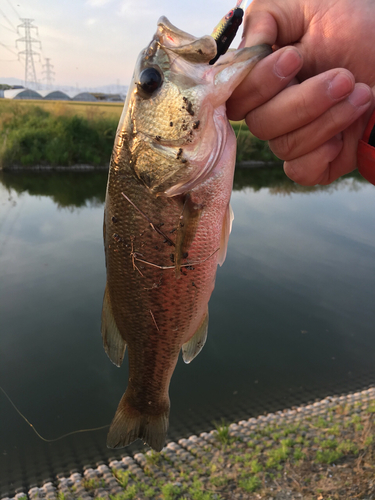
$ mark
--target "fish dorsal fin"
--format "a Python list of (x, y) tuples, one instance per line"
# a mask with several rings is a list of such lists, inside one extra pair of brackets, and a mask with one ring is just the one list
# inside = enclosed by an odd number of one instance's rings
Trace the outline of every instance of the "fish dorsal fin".
[(234, 218), (234, 214), (230, 204), (228, 203), (223, 222), (220, 243), (220, 248), (218, 258), (218, 262), (220, 266), (224, 263), (226, 256), (229, 237), (232, 227), (232, 223)]
[(201, 323), (197, 330), (190, 340), (182, 345), (182, 354), (184, 362), (188, 364), (197, 356), (202, 349), (205, 344), (207, 338), (208, 324), (208, 308), (207, 311), (203, 318)]
[(203, 205), (194, 202), (189, 192), (185, 197), (183, 207), (182, 213), (180, 217), (177, 229), (177, 233), (175, 251), (175, 263), (176, 277), (179, 278), (180, 276), (181, 260), (186, 256), (195, 236), (203, 210)]
[(101, 327), (104, 349), (111, 361), (117, 366), (121, 366), (125, 354), (126, 344), (119, 331), (113, 316), (108, 289), (108, 285), (106, 285), (103, 302), (102, 316)]

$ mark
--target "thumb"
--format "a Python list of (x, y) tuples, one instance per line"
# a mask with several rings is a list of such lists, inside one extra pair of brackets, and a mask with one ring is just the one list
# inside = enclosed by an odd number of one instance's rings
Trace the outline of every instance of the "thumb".
[(299, 0), (287, 2), (280, 0), (254, 0), (247, 9), (245, 14), (243, 34), (243, 39), (240, 46), (250, 46), (265, 43), (272, 46), (276, 45), (280, 47), (298, 42), (304, 34), (305, 22), (303, 11), (300, 7)]

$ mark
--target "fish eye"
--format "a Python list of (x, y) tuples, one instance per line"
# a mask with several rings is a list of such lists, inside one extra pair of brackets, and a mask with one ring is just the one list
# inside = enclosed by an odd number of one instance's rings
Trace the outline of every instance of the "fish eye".
[(150, 96), (161, 86), (162, 82), (162, 77), (160, 73), (156, 68), (152, 67), (148, 67), (142, 71), (139, 78), (139, 82), (137, 84), (138, 89), (142, 91), (146, 96)]

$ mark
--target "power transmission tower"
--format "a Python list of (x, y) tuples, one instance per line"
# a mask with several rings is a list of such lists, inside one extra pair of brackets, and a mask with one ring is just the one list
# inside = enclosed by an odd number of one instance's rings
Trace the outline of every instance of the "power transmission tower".
[(23, 28), (25, 30), (24, 37), (20, 38), (16, 40), (16, 48), (18, 42), (25, 43), (25, 50), (19, 51), (19, 55), (25, 55), (25, 87), (37, 87), (37, 81), (34, 60), (33, 55), (38, 55), (40, 60), (40, 53), (33, 51), (33, 44), (37, 43), (41, 47), (41, 42), (31, 36), (31, 30), (34, 29), (36, 30), (36, 34), (38, 35), (38, 28), (32, 25), (34, 19), (21, 18), (22, 24), (17, 27), (18, 34), (20, 34), (19, 28)]
[(45, 58), (46, 63), (42, 67), (46, 69), (41, 72), (46, 75), (42, 78), (46, 81), (46, 89), (49, 90), (52, 88), (52, 83), (55, 79), (54, 78), (55, 72), (51, 70), (54, 66), (50, 63), (50, 58)]

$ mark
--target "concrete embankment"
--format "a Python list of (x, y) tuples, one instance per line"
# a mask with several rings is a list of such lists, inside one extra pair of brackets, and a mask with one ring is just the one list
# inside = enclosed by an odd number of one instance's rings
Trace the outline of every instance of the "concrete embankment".
[(290, 499), (342, 500), (357, 499), (370, 500), (375, 498), (375, 442), (374, 437), (375, 387), (352, 394), (326, 398), (313, 404), (245, 420), (228, 426), (222, 425), (210, 432), (168, 443), (161, 453), (150, 452), (140, 453), (117, 460), (83, 467), (81, 472), (74, 471), (67, 477), (58, 475), (55, 481), (31, 488), (28, 492), (19, 493), (13, 498), (59, 500), (103, 498), (115, 500), (158, 498), (168, 500), (181, 498), (194, 500), (249, 499), (283, 500)]

